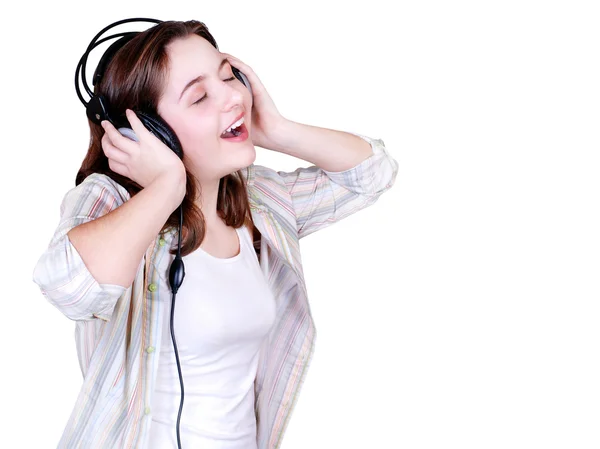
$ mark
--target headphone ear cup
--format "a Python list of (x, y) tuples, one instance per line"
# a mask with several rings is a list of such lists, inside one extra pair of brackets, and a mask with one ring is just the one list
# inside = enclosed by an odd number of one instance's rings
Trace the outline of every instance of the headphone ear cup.
[(239, 80), (247, 87), (251, 94), (252, 94), (252, 89), (249, 81), (245, 74), (235, 67), (231, 65), (234, 76)]
[(170, 126), (161, 118), (157, 115), (136, 111), (136, 114), (147, 129), (175, 153), (181, 159), (183, 159), (183, 152), (181, 144), (177, 136)]
[(136, 142), (139, 142), (139, 140), (133, 129), (126, 127), (119, 127), (118, 130), (122, 135)]

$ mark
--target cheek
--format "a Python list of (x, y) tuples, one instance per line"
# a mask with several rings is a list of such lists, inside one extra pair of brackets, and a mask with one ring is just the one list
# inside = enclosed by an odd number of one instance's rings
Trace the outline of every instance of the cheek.
[(218, 142), (219, 127), (214, 118), (196, 115), (190, 115), (180, 119), (176, 132), (184, 148), (189, 148), (190, 151), (197, 151), (199, 148), (207, 146), (214, 147), (216, 141)]
[(220, 142), (219, 133), (218, 113), (211, 111), (205, 111), (193, 106), (179, 110), (169, 110), (167, 107), (161, 114), (171, 125), (179, 140), (187, 157), (199, 161), (216, 151), (219, 147)]

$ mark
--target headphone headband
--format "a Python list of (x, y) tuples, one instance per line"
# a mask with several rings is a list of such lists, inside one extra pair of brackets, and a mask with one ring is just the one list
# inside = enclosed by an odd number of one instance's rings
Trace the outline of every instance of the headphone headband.
[(134, 37), (140, 33), (138, 32), (130, 32), (125, 34), (119, 39), (112, 43), (105, 52), (99, 62), (92, 79), (92, 85), (95, 86), (99, 83), (103, 76), (107, 66), (113, 58), (117, 51), (121, 48), (127, 43)]
[[(140, 32), (126, 32), (116, 33), (110, 36), (99, 39), (103, 34), (110, 29), (122, 24), (132, 22), (149, 22), (157, 24), (163, 22), (159, 20), (148, 18), (131, 18), (117, 21), (105, 27), (92, 39), (77, 65), (75, 73), (75, 86), (78, 97), (86, 108), (88, 118), (97, 124), (106, 119), (110, 120), (110, 112), (107, 103), (102, 96), (96, 96), (87, 83), (85, 72), (86, 68), (87, 59), (90, 53), (94, 48), (110, 39), (117, 38), (121, 38), (112, 43), (102, 56), (94, 73), (92, 80), (92, 85), (96, 86), (102, 78), (107, 67), (117, 51)], [(81, 93), (79, 86), (79, 81), (80, 71), (82, 84), (90, 98), (90, 100), (86, 102)]]

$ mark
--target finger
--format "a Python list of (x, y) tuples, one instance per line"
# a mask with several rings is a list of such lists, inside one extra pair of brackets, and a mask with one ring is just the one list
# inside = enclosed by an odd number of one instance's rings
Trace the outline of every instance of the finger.
[(243, 72), (252, 71), (252, 69), (246, 64), (242, 61), (228, 54), (224, 53), (224, 56), (228, 59), (229, 63)]
[(255, 90), (259, 91), (264, 89), (262, 83), (257, 75), (252, 68), (237, 58), (233, 57), (227, 53), (223, 53), (229, 61), (231, 65), (235, 67), (246, 75), (251, 85), (254, 93)]
[(233, 56), (226, 53), (222, 53), (227, 59), (231, 65), (235, 67), (245, 73), (248, 72), (252, 72), (252, 70), (249, 66), (239, 59)]
[(137, 116), (134, 111), (130, 110), (131, 109), (126, 109), (126, 115), (133, 130), (139, 139), (143, 134), (151, 134), (146, 128)]
[(135, 143), (132, 140), (124, 136), (108, 121), (104, 119), (101, 124), (109, 138), (111, 143), (118, 148), (123, 151), (131, 151), (135, 148), (131, 145)]
[(129, 155), (124, 151), (120, 150), (119, 148), (112, 144), (107, 134), (102, 138), (102, 148), (104, 153), (109, 160), (114, 160), (120, 163), (125, 163), (129, 160)]
[(222, 52), (220, 53), (228, 59), (229, 59), (237, 61), (242, 62), (240, 59), (228, 53)]
[(108, 164), (109, 168), (114, 172), (120, 174), (120, 175), (128, 177), (128, 170), (127, 166), (112, 159), (109, 159)]

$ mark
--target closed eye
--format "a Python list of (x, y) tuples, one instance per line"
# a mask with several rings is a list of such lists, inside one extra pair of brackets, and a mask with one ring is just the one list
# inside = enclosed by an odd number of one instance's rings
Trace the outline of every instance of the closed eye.
[[(196, 101), (192, 103), (194, 105), (199, 103), (204, 100), (207, 96), (206, 93), (205, 95)], [(235, 80), (237, 78), (234, 76), (225, 80), (224, 81), (226, 82)]]

